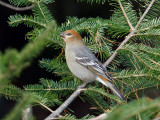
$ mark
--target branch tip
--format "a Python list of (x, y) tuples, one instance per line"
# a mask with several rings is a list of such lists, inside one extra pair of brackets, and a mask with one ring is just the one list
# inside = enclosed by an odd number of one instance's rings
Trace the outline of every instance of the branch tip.
[(16, 7), (9, 4), (0, 0), (0, 5), (4, 6), (10, 9), (17, 11), (22, 11), (31, 10), (34, 6), (34, 4), (30, 5), (32, 6), (22, 7)]

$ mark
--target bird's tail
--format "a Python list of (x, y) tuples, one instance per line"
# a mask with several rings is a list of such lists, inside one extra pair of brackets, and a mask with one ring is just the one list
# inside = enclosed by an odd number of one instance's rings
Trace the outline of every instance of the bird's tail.
[(97, 79), (95, 79), (104, 85), (112, 90), (114, 94), (116, 94), (120, 99), (125, 100), (124, 96), (120, 93), (120, 92), (110, 81), (105, 78), (101, 77), (97, 77)]

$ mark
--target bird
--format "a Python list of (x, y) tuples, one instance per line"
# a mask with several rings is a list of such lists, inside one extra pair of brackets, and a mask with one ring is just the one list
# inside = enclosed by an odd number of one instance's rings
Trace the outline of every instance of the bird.
[(60, 34), (61, 38), (64, 40), (65, 44), (65, 52), (66, 62), (68, 67), (73, 74), (80, 79), (86, 83), (89, 83), (94, 81), (98, 81), (107, 87), (111, 89), (115, 95), (117, 95), (120, 99), (125, 100), (125, 98), (121, 93), (114, 85), (112, 82), (113, 82), (113, 79), (105, 67), (103, 67), (103, 65), (95, 56), (92, 52), (85, 44), (81, 36), (77, 31), (71, 29), (65, 31)]

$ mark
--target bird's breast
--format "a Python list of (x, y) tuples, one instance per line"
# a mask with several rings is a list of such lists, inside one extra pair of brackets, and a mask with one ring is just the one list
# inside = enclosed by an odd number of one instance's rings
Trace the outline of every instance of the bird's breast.
[(80, 64), (76, 61), (76, 57), (74, 52), (69, 50), (67, 50), (65, 51), (66, 61), (68, 66), (70, 70), (75, 76), (84, 81), (94, 81), (96, 77), (97, 76), (85, 67)]

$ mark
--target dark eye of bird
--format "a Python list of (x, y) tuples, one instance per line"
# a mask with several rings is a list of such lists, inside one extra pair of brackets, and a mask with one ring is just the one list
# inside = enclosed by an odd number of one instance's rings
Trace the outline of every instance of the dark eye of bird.
[(70, 34), (72, 33), (67, 33), (68, 36), (72, 35)]

